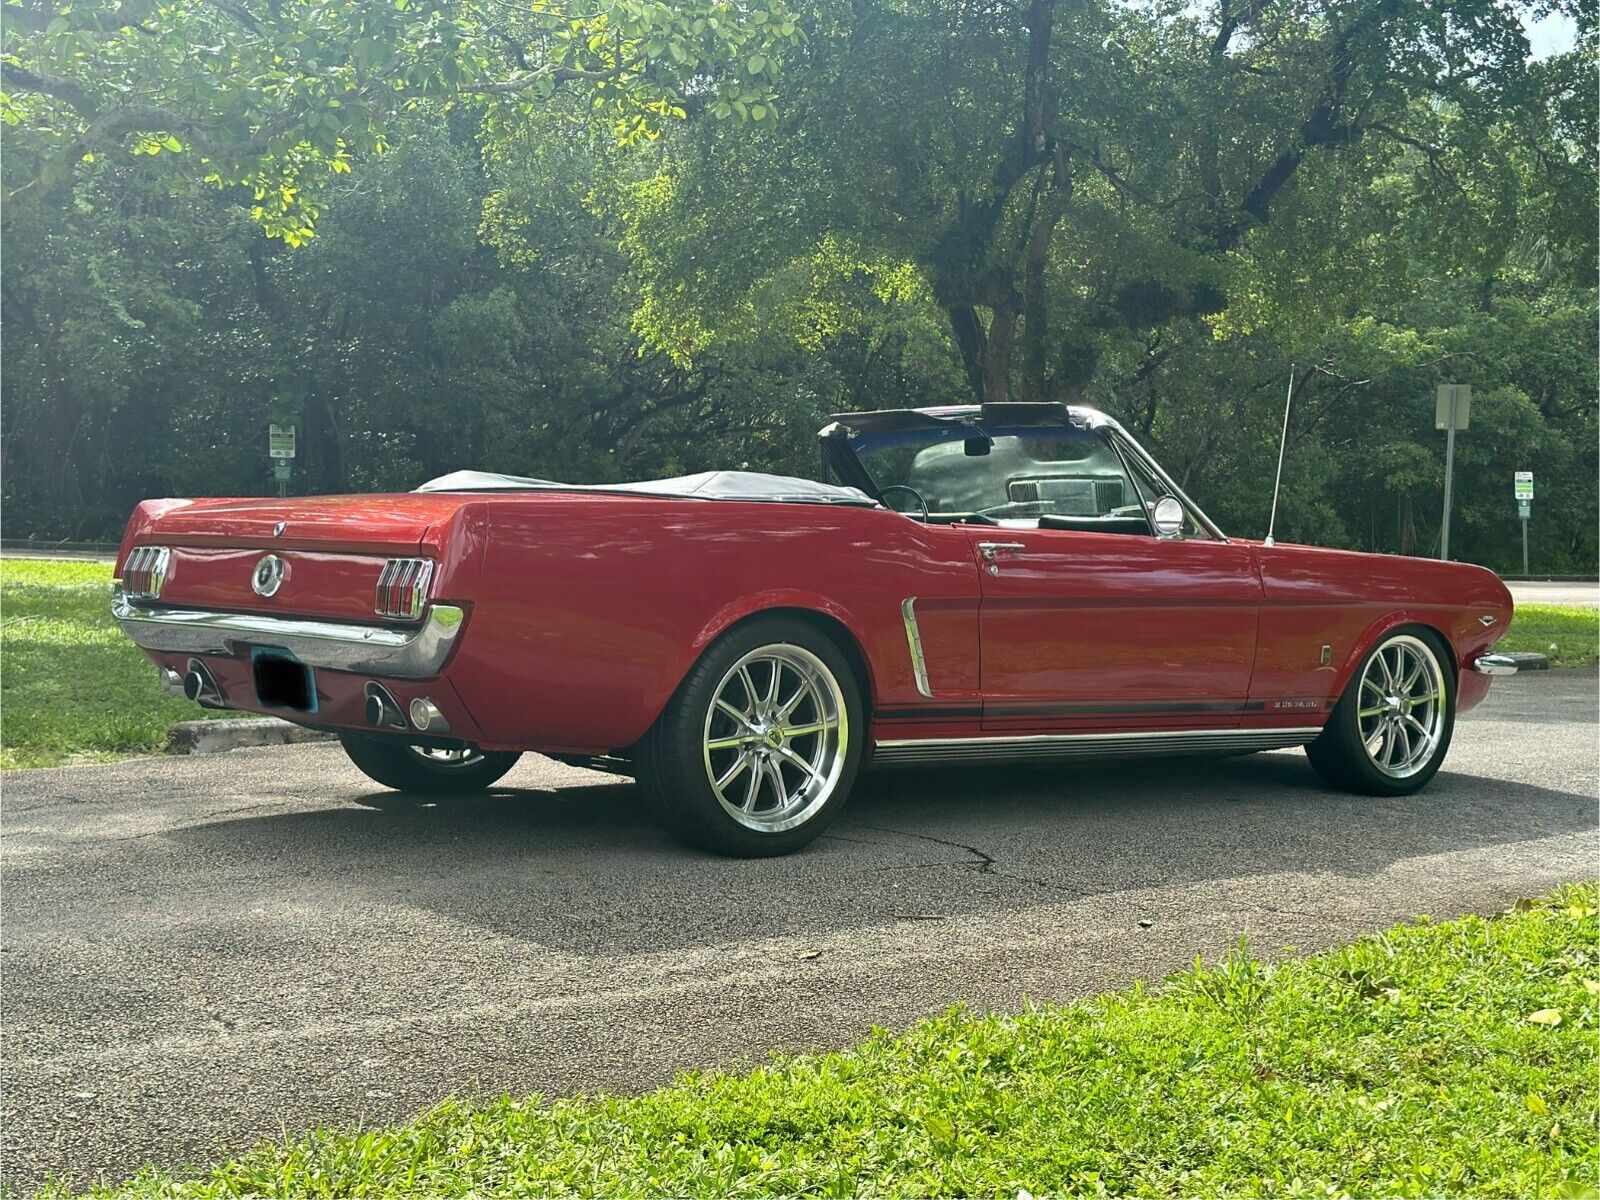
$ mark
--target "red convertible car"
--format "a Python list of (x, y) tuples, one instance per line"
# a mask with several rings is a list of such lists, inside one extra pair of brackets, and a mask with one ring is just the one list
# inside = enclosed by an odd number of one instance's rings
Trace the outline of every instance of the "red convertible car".
[(1252, 751), (1304, 745), (1316, 771), (1335, 787), (1385, 796), (1415, 792), (1440, 768), (1457, 713), (1476, 705), (1511, 660), (1487, 653), (1510, 623), (1512, 598), (1494, 574), (1477, 566), (1227, 538), (1115, 421), (1092, 410), (1051, 403), (842, 414), (819, 435), (827, 483), (731, 471), (619, 486), (582, 486), (463, 471), (404, 494), (289, 499), (148, 500), (137, 507), (122, 544), (114, 616), (156, 663), (164, 685), (210, 708), (246, 709), (337, 732), (353, 762), (378, 783), (415, 792), (451, 793), (493, 785), (524, 750), (637, 777), (658, 816), (688, 842), (737, 856), (785, 853), (807, 844), (835, 817), (863, 766)]

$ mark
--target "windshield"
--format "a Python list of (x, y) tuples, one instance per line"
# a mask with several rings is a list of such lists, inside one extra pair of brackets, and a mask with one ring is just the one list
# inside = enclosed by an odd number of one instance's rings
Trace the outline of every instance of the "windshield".
[(996, 518), (1076, 517), (1081, 518), (1128, 517), (1144, 520), (1143, 508), (1119, 456), (1099, 432), (1074, 426), (979, 429), (951, 422), (945, 429), (920, 428), (873, 439), (872, 446), (857, 448), (859, 459), (890, 506), (917, 510), (923, 502), (934, 515), (974, 514)]

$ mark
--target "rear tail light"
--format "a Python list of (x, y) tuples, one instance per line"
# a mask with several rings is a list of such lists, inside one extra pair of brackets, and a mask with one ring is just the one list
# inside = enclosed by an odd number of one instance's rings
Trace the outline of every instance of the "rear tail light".
[(432, 560), (408, 558), (388, 560), (382, 570), (376, 587), (375, 610), (378, 615), (393, 618), (412, 619), (420, 616), (426, 603), (433, 570)]
[(130, 598), (143, 599), (155, 599), (159, 597), (170, 570), (171, 552), (169, 548), (153, 546), (139, 546), (131, 551), (123, 566), (121, 577), (124, 595)]

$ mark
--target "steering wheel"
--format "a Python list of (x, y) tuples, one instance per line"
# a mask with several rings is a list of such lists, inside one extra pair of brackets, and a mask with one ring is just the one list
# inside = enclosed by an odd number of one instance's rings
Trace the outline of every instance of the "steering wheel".
[(915, 489), (906, 485), (890, 485), (881, 489), (879, 494), (880, 498), (885, 500), (889, 493), (899, 491), (908, 493), (914, 498), (921, 508), (923, 524), (928, 524), (930, 520), (930, 509), (924, 497)]

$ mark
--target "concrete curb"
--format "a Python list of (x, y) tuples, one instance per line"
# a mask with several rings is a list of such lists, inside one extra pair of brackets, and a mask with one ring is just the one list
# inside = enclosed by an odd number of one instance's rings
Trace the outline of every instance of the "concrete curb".
[(239, 748), (269, 746), (330, 740), (336, 735), (328, 732), (310, 729), (286, 721), (270, 718), (254, 719), (210, 719), (180, 722), (170, 727), (166, 750), (172, 754), (199, 754), (223, 752)]
[(1509, 658), (1515, 662), (1519, 672), (1548, 670), (1550, 666), (1548, 656), (1542, 653), (1534, 652), (1505, 652), (1500, 656)]

